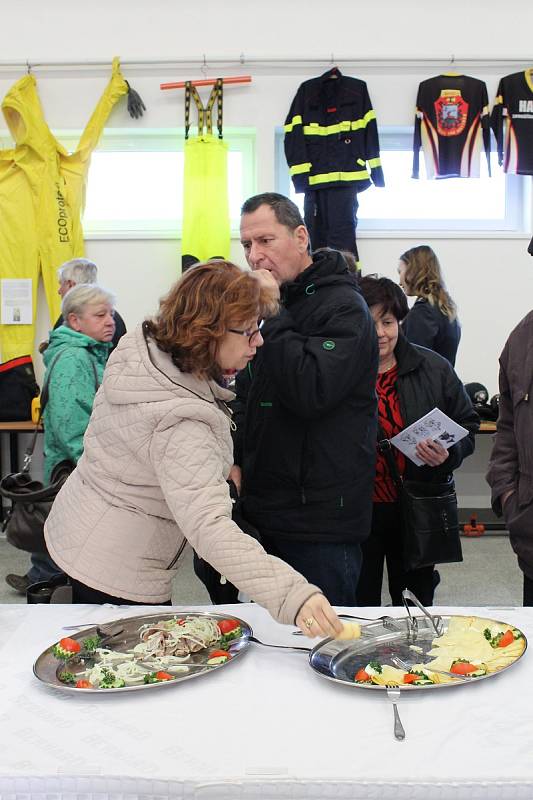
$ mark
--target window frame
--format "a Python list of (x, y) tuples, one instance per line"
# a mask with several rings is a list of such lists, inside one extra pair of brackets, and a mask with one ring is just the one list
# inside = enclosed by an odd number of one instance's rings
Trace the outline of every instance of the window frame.
[[(173, 128), (143, 129), (125, 128), (105, 128), (98, 145), (92, 153), (98, 152), (183, 152), (185, 139), (185, 131), (183, 127)], [(150, 221), (137, 220), (134, 224), (127, 220), (98, 220), (92, 223), (83, 221), (84, 239), (163, 239), (180, 240), (182, 236), (182, 219), (178, 219), (175, 227), (154, 227)], [(224, 131), (224, 139), (227, 143), (229, 151), (239, 151), (243, 153), (242, 185), (243, 200), (256, 193), (257, 176), (256, 157), (256, 129), (251, 127), (228, 127)], [(82, 131), (75, 129), (63, 129), (51, 131), (68, 152), (74, 152), (77, 148)], [(12, 148), (14, 145), (8, 131), (0, 130), (0, 147)], [(239, 220), (233, 218), (231, 228), (231, 238), (239, 237)], [(191, 136), (195, 135), (195, 127), (191, 126)]]
[[(530, 181), (525, 180), (526, 176), (505, 174), (505, 217), (502, 223), (491, 219), (452, 219), (440, 220), (432, 218), (426, 220), (385, 218), (381, 220), (370, 220), (362, 218), (358, 219), (357, 234), (358, 238), (412, 238), (418, 236), (437, 238), (528, 238), (531, 192)], [(379, 131), (381, 152), (389, 150), (403, 150), (412, 152), (413, 126), (380, 126)], [(275, 134), (276, 178), (277, 191), (289, 196), (291, 189), (291, 182), (283, 145), (284, 135), (283, 128), (278, 127)], [(493, 139), (492, 146), (493, 157), (496, 149)], [(384, 191), (380, 187), (375, 191)], [(483, 150), (480, 158), (484, 158)], [(424, 157), (421, 151), (420, 158)]]

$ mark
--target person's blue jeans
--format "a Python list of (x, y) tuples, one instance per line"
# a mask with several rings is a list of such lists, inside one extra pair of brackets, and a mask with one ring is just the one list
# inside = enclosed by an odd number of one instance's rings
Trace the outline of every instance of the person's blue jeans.
[(261, 535), (261, 543), (268, 553), (278, 557), (298, 571), (311, 583), (319, 587), (332, 605), (347, 606), (357, 606), (356, 593), (362, 561), (361, 548), (358, 543), (338, 543), (299, 541)]
[(57, 575), (62, 573), (62, 571), (55, 563), (47, 553), (32, 553), (30, 558), (32, 566), (27, 573), (27, 576), (31, 584), (48, 580)]

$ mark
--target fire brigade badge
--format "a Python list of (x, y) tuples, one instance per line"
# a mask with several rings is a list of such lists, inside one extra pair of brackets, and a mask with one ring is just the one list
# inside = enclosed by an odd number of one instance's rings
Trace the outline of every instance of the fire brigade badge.
[(442, 90), (440, 97), (434, 102), (437, 124), (438, 134), (446, 137), (459, 135), (463, 132), (467, 120), (469, 104), (463, 99), (459, 90)]

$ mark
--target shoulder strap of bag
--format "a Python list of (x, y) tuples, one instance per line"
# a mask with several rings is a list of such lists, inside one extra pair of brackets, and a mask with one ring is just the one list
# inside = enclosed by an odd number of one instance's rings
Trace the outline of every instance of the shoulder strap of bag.
[[(56, 364), (67, 348), (63, 348), (55, 357), (50, 366), (41, 394), (41, 398), (39, 414), (35, 427), (32, 438), (25, 452), (24, 457), (22, 472), (29, 472), (32, 458), (35, 447), (41, 421), (44, 410), (49, 400), (49, 386), (52, 372)], [(96, 392), (100, 386), (94, 361), (91, 357), (90, 361), (93, 371)]]
[(39, 415), (35, 426), (32, 438), (24, 454), (23, 466), (21, 471), (25, 473), (29, 472), (32, 458), (35, 447), (43, 412), (49, 398), (49, 386), (51, 374), (58, 360), (64, 351), (63, 349), (55, 357), (50, 366), (49, 371), (41, 392)]
[(377, 428), (378, 438), (377, 445), (379, 451), (384, 457), (394, 482), (398, 489), (403, 488), (403, 480), (399, 472), (392, 450), (392, 445), (389, 439), (385, 435), (381, 427), (378, 422), (378, 430)]

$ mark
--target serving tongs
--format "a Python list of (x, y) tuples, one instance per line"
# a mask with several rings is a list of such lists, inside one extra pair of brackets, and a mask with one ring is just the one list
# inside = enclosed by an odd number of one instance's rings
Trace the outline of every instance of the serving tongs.
[[(370, 618), (347, 614), (338, 614), (340, 620), (348, 619), (352, 620), (362, 620), (371, 623), (381, 623), (384, 628), (388, 630), (400, 630), (400, 625), (399, 620), (387, 615), (382, 615), (384, 616)], [(370, 626), (367, 625), (361, 625), (361, 636), (370, 635), (370, 631), (364, 630)], [(300, 630), (292, 631), (292, 635), (298, 636), (302, 636), (305, 634)]]
[(407, 623), (408, 627), (408, 636), (415, 642), (418, 632), (418, 621), (416, 617), (412, 616), (410, 607), (407, 601), (409, 600), (415, 604), (430, 621), (435, 632), (438, 638), (444, 633), (444, 623), (442, 617), (438, 615), (433, 615), (423, 606), (415, 595), (408, 589), (402, 590), (402, 599), (408, 615)]

